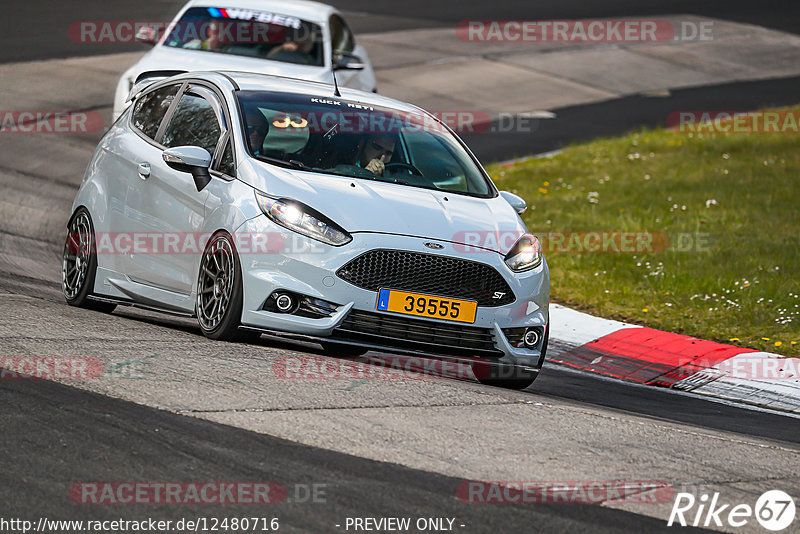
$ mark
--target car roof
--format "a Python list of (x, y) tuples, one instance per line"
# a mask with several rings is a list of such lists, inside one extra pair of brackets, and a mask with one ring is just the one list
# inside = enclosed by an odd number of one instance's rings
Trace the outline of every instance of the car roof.
[(325, 23), (331, 14), (339, 12), (333, 6), (308, 0), (194, 0), (190, 0), (185, 7), (206, 7), (250, 9), (260, 11), (272, 12), (285, 15), (291, 15), (307, 21), (318, 23)]
[[(234, 81), (242, 91), (271, 91), (330, 99), (335, 99), (339, 98), (364, 104), (394, 109), (399, 111), (412, 112), (426, 112), (417, 106), (374, 93), (367, 92), (340, 86), (341, 97), (334, 97), (334, 88), (332, 84), (264, 74), (232, 71), (219, 71), (219, 73)], [(192, 73), (196, 76), (200, 73)]]

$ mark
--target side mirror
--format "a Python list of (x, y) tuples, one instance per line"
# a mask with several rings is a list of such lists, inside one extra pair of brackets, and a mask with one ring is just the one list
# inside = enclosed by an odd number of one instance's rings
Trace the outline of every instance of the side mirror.
[(191, 173), (193, 177), (198, 192), (202, 191), (211, 181), (209, 170), (212, 158), (208, 151), (200, 147), (194, 146), (181, 146), (167, 149), (162, 152), (163, 159), (169, 167), (180, 172)]
[(333, 56), (333, 70), (362, 70), (366, 67), (363, 61), (360, 57), (352, 54), (341, 52), (335, 52)]
[(152, 26), (144, 25), (139, 27), (137, 31), (135, 36), (135, 40), (142, 43), (156, 45), (158, 38), (158, 30)]
[(511, 206), (517, 213), (517, 214), (522, 215), (526, 211), (527, 207), (525, 200), (518, 196), (510, 192), (506, 191), (501, 191), (500, 194)]

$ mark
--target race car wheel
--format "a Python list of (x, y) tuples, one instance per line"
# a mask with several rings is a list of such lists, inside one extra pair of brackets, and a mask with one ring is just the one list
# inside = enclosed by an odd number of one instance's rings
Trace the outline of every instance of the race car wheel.
[(81, 208), (75, 212), (68, 225), (68, 229), (62, 257), (62, 291), (68, 304), (72, 306), (81, 307), (109, 313), (115, 309), (116, 304), (97, 301), (90, 299), (91, 291), (94, 286), (97, 267), (97, 259), (95, 237), (92, 221), (88, 212), (85, 208)]
[(251, 341), (258, 337), (258, 334), (239, 330), (243, 303), (243, 295), (241, 265), (233, 241), (229, 234), (222, 232), (214, 235), (209, 241), (201, 259), (197, 285), (196, 312), (202, 333), (208, 338), (229, 341)]

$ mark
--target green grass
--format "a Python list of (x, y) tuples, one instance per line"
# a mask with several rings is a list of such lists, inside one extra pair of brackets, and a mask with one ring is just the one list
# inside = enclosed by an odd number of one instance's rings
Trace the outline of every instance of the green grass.
[[(671, 238), (666, 251), (649, 253), (550, 253), (545, 239), (545, 254), (551, 270), (552, 299), (592, 313), (680, 333), (792, 356), (800, 356), (800, 136), (796, 134), (695, 134), (658, 130), (642, 130), (619, 138), (605, 139), (569, 147), (555, 157), (525, 160), (509, 166), (493, 165), (488, 169), (499, 187), (523, 196), (530, 206), (523, 217), (531, 230), (541, 235), (561, 231), (661, 231)], [(702, 246), (687, 247), (690, 237), (694, 245), (699, 234)]]

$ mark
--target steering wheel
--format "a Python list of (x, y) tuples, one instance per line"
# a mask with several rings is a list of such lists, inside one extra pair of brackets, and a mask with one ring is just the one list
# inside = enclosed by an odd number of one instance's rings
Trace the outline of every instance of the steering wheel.
[(390, 174), (394, 175), (396, 173), (392, 172), (395, 169), (403, 169), (407, 170), (409, 175), (415, 175), (419, 177), (423, 177), (423, 173), (419, 169), (413, 165), (409, 163), (401, 162), (391, 162), (385, 164), (384, 169), (384, 176), (390, 170)]

